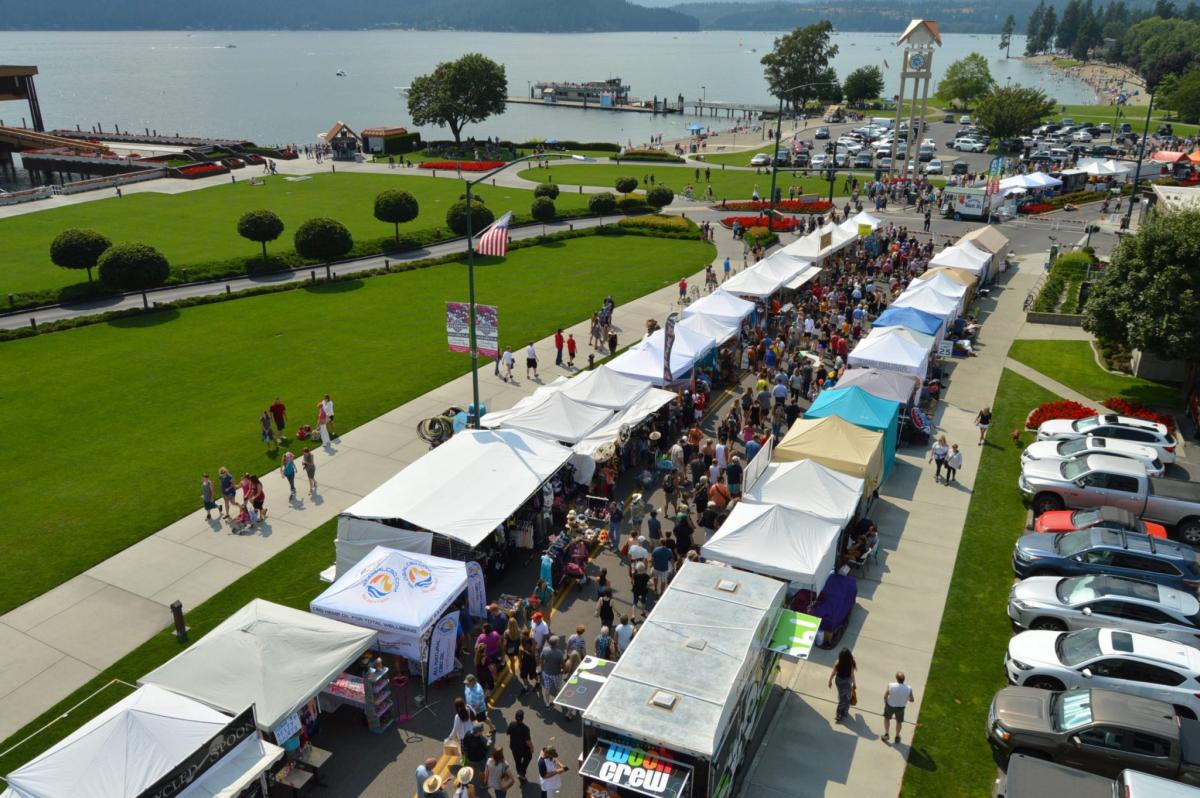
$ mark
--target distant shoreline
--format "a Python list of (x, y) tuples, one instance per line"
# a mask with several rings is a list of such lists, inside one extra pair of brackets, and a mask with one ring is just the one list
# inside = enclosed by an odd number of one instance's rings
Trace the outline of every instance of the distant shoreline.
[(1149, 100), (1144, 81), (1128, 67), (1100, 62), (1088, 62), (1077, 65), (1060, 65), (1064, 62), (1079, 63), (1062, 55), (1050, 54), (1035, 55), (1021, 58), (1026, 63), (1040, 67), (1054, 74), (1085, 83), (1096, 92), (1096, 104), (1114, 104), (1115, 92), (1122, 84), (1127, 95), (1126, 106), (1146, 106)]

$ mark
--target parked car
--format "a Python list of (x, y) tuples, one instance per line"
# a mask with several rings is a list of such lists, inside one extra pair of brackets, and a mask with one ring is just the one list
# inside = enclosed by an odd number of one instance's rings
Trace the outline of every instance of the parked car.
[(1112, 128), (1111, 123), (1103, 122), (1098, 125), (1099, 132), (1106, 134), (1112, 132)]
[(965, 114), (959, 117), (959, 123), (963, 125), (969, 124), (971, 123), (971, 119), (970, 115)]
[(809, 166), (810, 158), (809, 153), (803, 151), (794, 153), (792, 154), (792, 166), (799, 168), (804, 168)]
[(1173, 136), (1173, 126), (1169, 123), (1161, 123), (1156, 130), (1156, 135), (1160, 137), (1167, 136)]
[(834, 157), (834, 165), (839, 168), (846, 168), (849, 164), (849, 154), (845, 152), (837, 152)]
[(1092, 135), (1086, 130), (1080, 130), (1072, 134), (1072, 140), (1076, 142), (1089, 143), (1092, 141)]
[(955, 116), (952, 114), (945, 114), (943, 117), (943, 123), (951, 124), (955, 123)]
[(864, 151), (855, 155), (853, 165), (856, 168), (870, 168), (872, 164), (872, 155), (869, 153)]
[(792, 153), (786, 149), (778, 149), (775, 154), (775, 164), (778, 166), (788, 166), (792, 165)]
[(1124, 155), (1124, 151), (1117, 147), (1106, 144), (1099, 144), (1091, 146), (1089, 153), (1092, 157), (1111, 158), (1117, 158)]
[(1200, 798), (1200, 788), (1133, 770), (1124, 770), (1114, 779), (1041, 759), (1031, 755), (1013, 754), (1009, 760), (1005, 771), (1000, 773), (993, 791), (993, 798), (1044, 798), (1048, 796), (1060, 796), (1074, 798)]
[(1026, 462), (1042, 461), (1047, 462), (1056, 461), (1060, 462), (1091, 454), (1106, 454), (1129, 459), (1143, 464), (1150, 476), (1163, 476), (1165, 467), (1158, 455), (1158, 451), (1148, 446), (1116, 438), (1108, 438), (1097, 436), (1086, 436), (1078, 438), (1063, 440), (1038, 440), (1025, 449), (1021, 457), (1023, 466)]
[(1194, 549), (1172, 541), (1161, 541), (1146, 535), (1095, 529), (1075, 532), (1050, 535), (1035, 533), (1023, 535), (1015, 544), (1012, 562), (1015, 575), (1022, 579), (1034, 576), (1064, 576), (1105, 574), (1145, 580), (1194, 593), (1200, 586), (1200, 566)]
[(766, 153), (760, 153), (753, 156), (750, 161), (750, 165), (756, 167), (769, 166), (771, 163), (771, 156)]
[(877, 167), (885, 170), (892, 168), (892, 157), (883, 157), (878, 160)]
[[(1200, 784), (1200, 723), (1178, 718), (1167, 703), (1100, 689), (1085, 689), (1056, 692), (1008, 686), (997, 693), (988, 712), (987, 731), (990, 744), (1003, 761), (1015, 754), (1024, 754), (1114, 778), (1127, 768), (1196, 785)], [(1047, 793), (1065, 798), (1076, 798), (1076, 794)]]
[(934, 158), (925, 164), (924, 170), (926, 174), (943, 174), (943, 164), (940, 159)]
[(1131, 123), (1120, 123), (1117, 128), (1117, 134), (1128, 134), (1132, 133), (1132, 127)]
[(1056, 470), (1051, 463), (1036, 462), (1024, 464), (1018, 483), (1021, 491), (1031, 501), (1035, 515), (1053, 510), (1102, 506), (1113, 506), (1128, 510), (1138, 517), (1174, 528), (1179, 538), (1191, 544), (1200, 543), (1200, 484), (1183, 480), (1149, 477), (1142, 466), (1130, 460), (1104, 455), (1089, 455), (1082, 458), (1064, 462)]
[(973, 138), (956, 138), (951, 144), (952, 149), (962, 152), (983, 152), (986, 148), (982, 142)]
[(1073, 126), (1076, 124), (1074, 118), (1067, 117), (1060, 120), (1062, 126)]
[(830, 138), (830, 133), (828, 127), (821, 126), (816, 128), (814, 132), (814, 139), (826, 139)]
[(1155, 447), (1163, 463), (1169, 464), (1175, 461), (1177, 443), (1174, 437), (1164, 425), (1140, 418), (1110, 414), (1104, 414), (1076, 420), (1058, 419), (1045, 422), (1038, 429), (1037, 440), (1061, 440), (1089, 436), (1096, 436), (1127, 441)]
[(1194, 595), (1148, 581), (1105, 575), (1090, 575), (1077, 577), (1032, 577), (1016, 583), (1009, 591), (1008, 614), (1015, 627), (1023, 629), (1065, 631), (1096, 627), (1121, 629), (1163, 638), (1194, 646), (1200, 645), (1200, 603)]
[(823, 168), (828, 166), (830, 161), (830, 156), (823, 153), (817, 153), (812, 156), (810, 163), (810, 167), (815, 169), (818, 168)]
[(1034, 531), (1040, 533), (1063, 533), (1095, 528), (1144, 534), (1161, 539), (1167, 539), (1166, 529), (1162, 525), (1140, 520), (1127, 510), (1108, 506), (1078, 510), (1059, 510), (1046, 512), (1036, 517), (1034, 524)]
[(933, 159), (935, 152), (935, 148), (930, 145), (923, 145), (919, 148), (918, 157), (919, 161), (923, 162), (927, 162)]
[(1173, 704), (1176, 714), (1194, 719), (1200, 706), (1200, 648), (1123, 630), (1092, 628), (1073, 632), (1029, 631), (1019, 633), (1010, 640), (1005, 659), (1006, 674), (1014, 685), (1060, 690), (1089, 686), (1157, 700)]
[(957, 175), (964, 175), (969, 173), (969, 165), (963, 161), (956, 161), (952, 166), (952, 174)]

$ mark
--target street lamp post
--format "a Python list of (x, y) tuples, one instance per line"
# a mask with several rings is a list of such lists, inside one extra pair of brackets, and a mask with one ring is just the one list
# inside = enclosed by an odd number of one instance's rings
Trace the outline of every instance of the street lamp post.
[(1145, 152), (1146, 140), (1148, 135), (1154, 101), (1154, 92), (1149, 90), (1149, 99), (1143, 133), (1139, 144), (1137, 165), (1128, 207), (1121, 229), (1127, 230), (1131, 223), (1134, 203), (1136, 199), (1140, 178), (1140, 173)]
[[(490, 178), (513, 165), (541, 157), (536, 153), (518, 158), (490, 171), (475, 179), (465, 181), (467, 259), (468, 271), (469, 307), (469, 345), (471, 360), (473, 411), (472, 428), (480, 429), (481, 409), (479, 391), (478, 366), (478, 355), (476, 331), (476, 310), (475, 291), (472, 204), (472, 187)], [(571, 159), (582, 161), (590, 160), (583, 156), (569, 155)]]
[(779, 103), (777, 117), (777, 125), (773, 150), (771, 154), (771, 162), (772, 166), (769, 207), (768, 214), (768, 230), (773, 232), (773, 225), (776, 202), (776, 187), (778, 167), (777, 155), (781, 139), (782, 118), (784, 95), (788, 93), (812, 87), (833, 85), (829, 82), (822, 81), (806, 84), (802, 84), (781, 90), (779, 94)]

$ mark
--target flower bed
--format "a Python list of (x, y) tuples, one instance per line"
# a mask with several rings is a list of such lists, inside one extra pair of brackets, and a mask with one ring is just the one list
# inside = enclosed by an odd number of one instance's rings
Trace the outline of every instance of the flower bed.
[(1139, 403), (1129, 401), (1120, 397), (1112, 397), (1103, 402), (1104, 406), (1120, 415), (1129, 416), (1158, 423), (1165, 425), (1173, 435), (1175, 431), (1174, 419), (1170, 416), (1145, 407)]
[(1046, 213), (1056, 210), (1055, 206), (1048, 203), (1029, 203), (1018, 207), (1018, 214), (1034, 215)]
[[(732, 216), (721, 219), (721, 224), (727, 228), (732, 228), (735, 222), (745, 229), (756, 227), (768, 227), (768, 217), (764, 215), (758, 216)], [(776, 218), (771, 226), (773, 230), (789, 232), (796, 228), (801, 223), (796, 218)]]
[(229, 172), (229, 169), (223, 165), (218, 163), (203, 163), (190, 166), (181, 167), (177, 169), (179, 176), (188, 179), (195, 179)]
[[(775, 209), (780, 212), (798, 214), (819, 214), (828, 212), (834, 207), (831, 202), (823, 200), (808, 202), (798, 200), (786, 199), (776, 204)], [(727, 202), (712, 206), (715, 210), (750, 211), (763, 211), (769, 209), (770, 203), (767, 199), (757, 201), (743, 201)]]
[(1056, 402), (1046, 403), (1035, 408), (1028, 416), (1026, 422), (1026, 429), (1036, 429), (1046, 421), (1062, 419), (1075, 420), (1096, 415), (1096, 410), (1074, 401), (1063, 400)]
[(502, 161), (427, 161), (419, 164), (419, 168), (425, 169), (458, 170), (466, 172), (485, 172), (500, 168), (506, 164)]

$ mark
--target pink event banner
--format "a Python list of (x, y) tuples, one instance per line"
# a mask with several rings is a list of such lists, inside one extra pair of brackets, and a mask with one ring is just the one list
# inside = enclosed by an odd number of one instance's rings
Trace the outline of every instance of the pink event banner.
[[(450, 352), (470, 352), (470, 312), (468, 303), (446, 302), (446, 326)], [(498, 309), (494, 306), (480, 305), (476, 304), (476, 341), (479, 354), (486, 357), (498, 357), (500, 353), (498, 345)]]

